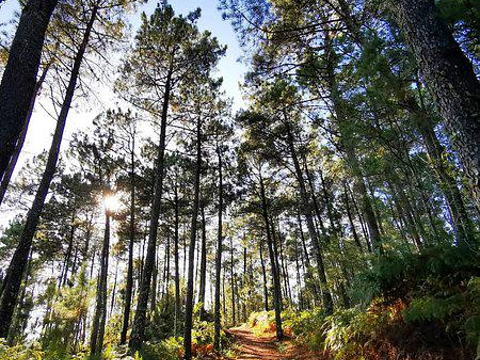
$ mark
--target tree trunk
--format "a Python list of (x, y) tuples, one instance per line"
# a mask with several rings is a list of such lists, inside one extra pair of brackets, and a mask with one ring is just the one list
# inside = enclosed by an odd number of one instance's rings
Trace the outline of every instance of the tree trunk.
[(344, 185), (344, 191), (345, 207), (347, 214), (352, 233), (355, 243), (362, 252), (363, 248), (356, 230), (353, 220), (352, 212), (350, 206), (349, 198), (347, 188), (345, 182)]
[(262, 214), (264, 219), (267, 238), (267, 243), (269, 252), (271, 267), (273, 282), (273, 296), (275, 313), (276, 333), (277, 340), (283, 339), (283, 333), (281, 316), (282, 308), (282, 302), (281, 289), (278, 268), (277, 268), (275, 255), (273, 247), (273, 241), (270, 224), (269, 218), (268, 207), (265, 190), (264, 182), (262, 176), (260, 169), (259, 174), (260, 192), (262, 207)]
[(17, 29), (9, 52), (9, 56), (0, 85), (0, 177), (2, 179), (13, 154), (24, 125), (35, 94), (35, 87), (38, 69), (40, 64), (42, 50), (46, 32), (53, 11), (59, 0), (29, 0), (23, 9)]
[[(415, 125), (423, 139), (430, 162), (439, 180), (440, 186), (444, 194), (452, 216), (452, 223), (456, 236), (461, 244), (468, 243), (473, 234), (472, 223), (468, 215), (462, 196), (455, 179), (449, 170), (444, 158), (444, 154), (446, 150), (437, 137), (430, 119), (427, 115), (425, 110), (423, 113), (419, 113), (413, 117)], [(416, 102), (410, 107), (418, 106)]]
[(233, 239), (234, 238), (230, 237), (230, 272), (231, 292), (232, 314), (232, 325), (235, 326), (236, 324), (236, 307), (235, 288), (235, 282), (234, 261), (234, 254)]
[(241, 279), (241, 287), (242, 292), (244, 295), (241, 300), (242, 300), (242, 322), (246, 322), (247, 317), (246, 300), (245, 295), (245, 291), (247, 275), (247, 250), (246, 246), (243, 246), (243, 273)]
[(333, 300), (328, 285), (326, 277), (324, 262), (320, 245), (320, 239), (316, 230), (312, 217), (310, 207), (311, 202), (307, 194), (305, 182), (296, 152), (294, 142), (294, 138), (289, 121), (284, 113), (285, 117), (285, 121), (287, 128), (288, 146), (294, 165), (296, 176), (300, 190), (300, 194), (305, 206), (305, 217), (307, 221), (307, 226), (314, 250), (317, 263), (317, 269), (319, 276), (323, 301), (323, 305), (327, 314), (332, 313), (333, 311)]
[(296, 274), (297, 278), (298, 294), (298, 309), (302, 312), (305, 308), (303, 296), (302, 281), (302, 277), (300, 271), (299, 257), (301, 257), (301, 250), (300, 252), (298, 246), (296, 246), (295, 249), (295, 258)]
[(139, 350), (144, 338), (147, 317), (146, 315), (151, 284), (153, 271), (155, 266), (157, 238), (158, 232), (159, 218), (161, 210), (161, 203), (163, 191), (164, 171), (164, 157), (166, 142), (167, 119), (171, 89), (172, 73), (172, 64), (166, 78), (165, 90), (162, 109), (161, 120), (160, 139), (155, 169), (156, 169), (156, 177), (154, 187), (154, 197), (150, 217), (149, 231), (146, 256), (143, 268), (142, 280), (140, 286), (136, 312), (132, 329), (131, 338), (129, 344), (130, 348), (134, 351)]
[(136, 189), (135, 178), (135, 136), (132, 137), (132, 147), (130, 155), (131, 159), (130, 182), (131, 191), (130, 198), (130, 207), (129, 230), (129, 239), (128, 258), (126, 282), (125, 297), (125, 303), (123, 317), (123, 324), (120, 339), (120, 344), (125, 344), (127, 339), (127, 334), (129, 326), (131, 307), (133, 288), (133, 259), (134, 253), (135, 231), (135, 193)]
[(192, 214), (191, 229), (189, 249), (188, 277), (187, 280), (187, 290), (185, 316), (184, 343), (184, 349), (185, 351), (184, 360), (192, 360), (192, 333), (194, 297), (194, 263), (196, 238), (199, 207), (200, 178), (201, 170), (201, 153), (202, 145), (201, 120), (197, 119), (197, 128), (195, 174), (194, 181), (194, 194)]
[(177, 339), (178, 337), (179, 330), (178, 328), (181, 309), (180, 288), (180, 279), (179, 256), (179, 209), (178, 188), (177, 179), (175, 179), (174, 192), (174, 209), (175, 213), (174, 228), (174, 251), (175, 273), (175, 315), (174, 334)]
[(116, 261), (115, 270), (114, 281), (113, 285), (111, 298), (110, 305), (109, 317), (112, 317), (113, 312), (115, 305), (116, 296), (116, 292), (118, 276), (118, 260)]
[(63, 287), (66, 283), (68, 278), (68, 271), (72, 254), (74, 238), (76, 228), (75, 223), (75, 210), (74, 212), (73, 210), (71, 219), (70, 232), (68, 237), (69, 241), (66, 255), (65, 257), (63, 270), (60, 279), (59, 284), (59, 288)]
[(443, 117), (453, 145), (457, 149), (462, 164), (465, 170), (465, 176), (471, 188), (474, 200), (480, 205), (480, 135), (480, 84), (476, 76), (471, 63), (462, 51), (445, 22), (438, 13), (434, 0), (399, 0), (389, 2), (389, 7), (405, 38), (412, 51), (426, 84), (436, 103)]
[(170, 272), (171, 261), (170, 257), (171, 251), (170, 249), (171, 245), (171, 241), (170, 234), (167, 234), (167, 242), (165, 250), (165, 268), (164, 285), (164, 289), (165, 289), (164, 293), (167, 300), (168, 300), (169, 296), (169, 289), (171, 273)]
[(220, 302), (221, 280), (222, 253), (223, 247), (223, 174), (222, 151), (217, 143), (218, 169), (218, 221), (217, 250), (215, 268), (215, 277), (214, 322), (214, 346), (215, 350), (219, 351), (221, 346), (220, 342), (221, 320), (221, 316), (220, 312), (221, 306)]
[(268, 292), (268, 285), (266, 273), (266, 268), (264, 259), (263, 254), (263, 243), (260, 243), (259, 246), (260, 261), (261, 265), (263, 281), (264, 301), (264, 307), (265, 311), (269, 311)]
[(155, 311), (157, 298), (157, 286), (159, 267), (160, 266), (159, 262), (160, 262), (158, 254), (158, 249), (156, 249), (156, 258), (154, 264), (151, 281), (150, 300), (150, 310), (152, 314)]
[(207, 255), (206, 232), (205, 212), (203, 200), (202, 198), (201, 213), (201, 217), (202, 221), (201, 230), (202, 237), (201, 248), (200, 272), (199, 296), (198, 300), (201, 305), (200, 312), (200, 321), (206, 321), (205, 300), (206, 289), (207, 273)]
[(381, 236), (378, 224), (370, 198), (365, 184), (357, 155), (354, 148), (355, 144), (350, 132), (351, 125), (348, 120), (345, 102), (340, 93), (337, 81), (337, 75), (335, 69), (337, 59), (329, 33), (328, 25), (325, 25), (325, 50), (327, 63), (326, 68), (327, 84), (340, 135), (340, 143), (344, 149), (347, 163), (351, 170), (354, 181), (354, 189), (359, 194), (361, 202), (362, 210), (366, 219), (370, 241), (374, 249), (378, 254), (382, 252)]
[(1, 179), (0, 190), (0, 206), (3, 201), (9, 184), (12, 177), (19, 157), (25, 141), (33, 111), (36, 99), (44, 81), (51, 65), (50, 61), (45, 67), (39, 79), (35, 84), (34, 93), (28, 111), (27, 116), (18, 140), (15, 147), (15, 150), (10, 160), (3, 176)]
[[(58, 159), (64, 130), (69, 110), (72, 102), (81, 65), (89, 40), (90, 36), (97, 14), (97, 7), (94, 7), (89, 21), (86, 28), (81, 45), (75, 57), (73, 66), (64, 100), (58, 119), (48, 156), (46, 167), (33, 202), (31, 207), (27, 215), (27, 219), (19, 242), (7, 272), (7, 277), (4, 283), (2, 297), (0, 304), (0, 337), (6, 337), (11, 322), (14, 309), (15, 308), (22, 277), (33, 239), (50, 185), (55, 172)], [(25, 118), (23, 115), (22, 125)]]
[(102, 352), (105, 329), (107, 309), (107, 294), (108, 264), (110, 240), (110, 216), (106, 210), (105, 214), (106, 218), (105, 223), (105, 231), (101, 257), (100, 258), (100, 273), (98, 278), (95, 313), (93, 319), (90, 350), (92, 356), (99, 356)]
[[(394, 87), (395, 94), (402, 105), (410, 112), (412, 121), (414, 125), (419, 132), (425, 145), (433, 168), (439, 180), (452, 215), (453, 226), (460, 243), (467, 242), (472, 235), (472, 225), (467, 212), (459, 189), (455, 179), (449, 172), (445, 165), (443, 154), (446, 150), (436, 136), (432, 119), (433, 116), (426, 110), (423, 104), (421, 90), (420, 93), (420, 99), (421, 107), (417, 102), (412, 90), (404, 87)], [(345, 22), (349, 30), (354, 36), (358, 44), (364, 48), (367, 44), (367, 40), (361, 31), (359, 21), (353, 17), (349, 4), (343, 0), (339, 0), (341, 15)], [(388, 69), (386, 75), (396, 79), (396, 76), (392, 70)], [(417, 88), (420, 89), (420, 83), (417, 78)]]

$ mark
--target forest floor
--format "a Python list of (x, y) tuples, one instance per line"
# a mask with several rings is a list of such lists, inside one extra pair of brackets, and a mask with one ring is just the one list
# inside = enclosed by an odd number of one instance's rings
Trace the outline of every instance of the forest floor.
[(236, 360), (303, 360), (326, 359), (325, 355), (312, 353), (296, 344), (292, 339), (286, 339), (280, 342), (276, 340), (275, 336), (256, 336), (249, 327), (245, 326), (234, 328), (225, 331), (234, 338), (234, 341), (237, 346), (237, 353)]

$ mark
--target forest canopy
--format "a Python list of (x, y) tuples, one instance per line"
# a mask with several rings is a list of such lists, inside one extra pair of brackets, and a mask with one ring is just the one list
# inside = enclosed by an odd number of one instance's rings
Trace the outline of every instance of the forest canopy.
[(71, 360), (76, 359), (253, 359), (402, 359), (480, 359), (480, 3), (471, 0), (203, 0), (186, 4), (178, 0), (0, 0), (0, 360), (15, 359)]

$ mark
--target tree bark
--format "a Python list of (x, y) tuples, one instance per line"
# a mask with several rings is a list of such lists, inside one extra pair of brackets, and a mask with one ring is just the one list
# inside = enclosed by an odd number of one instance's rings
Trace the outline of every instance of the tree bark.
[(73, 66), (65, 96), (57, 122), (47, 160), (47, 164), (32, 205), (27, 215), (27, 219), (19, 242), (7, 272), (7, 277), (4, 283), (2, 296), (0, 304), (0, 337), (6, 337), (11, 323), (13, 313), (17, 300), (22, 277), (35, 233), (50, 185), (55, 172), (60, 150), (63, 135), (69, 110), (72, 102), (81, 65), (89, 40), (90, 36), (97, 14), (97, 7), (93, 7), (91, 16), (84, 33), (81, 45), (75, 57)]
[(14, 39), (10, 48), (9, 56), (0, 85), (0, 178), (2, 178), (14, 152), (16, 145), (25, 123), (33, 99), (35, 95), (35, 85), (47, 28), (52, 14), (59, 0), (29, 0), (23, 9)]
[(35, 85), (34, 92), (28, 111), (27, 116), (18, 140), (15, 146), (15, 150), (11, 157), (0, 184), (0, 206), (3, 201), (9, 184), (12, 177), (19, 157), (25, 141), (33, 111), (36, 99), (49, 70), (51, 63), (48, 63), (43, 70), (41, 75)]
[(465, 176), (470, 186), (474, 199), (480, 205), (480, 135), (480, 84), (473, 69), (472, 65), (455, 40), (445, 21), (439, 16), (434, 0), (399, 0), (389, 2), (389, 7), (405, 38), (412, 51), (428, 89), (432, 95), (443, 117), (453, 145), (457, 149), (460, 159), (465, 171)]

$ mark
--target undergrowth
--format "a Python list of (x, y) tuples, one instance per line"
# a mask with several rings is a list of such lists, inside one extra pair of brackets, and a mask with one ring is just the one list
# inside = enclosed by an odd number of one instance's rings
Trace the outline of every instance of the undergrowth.
[[(350, 291), (351, 297), (357, 305), (348, 309), (336, 309), (333, 314), (327, 316), (321, 308), (299, 312), (287, 310), (281, 314), (286, 333), (291, 332), (297, 344), (315, 352), (322, 352), (322, 356), (335, 359), (361, 360), (374, 359), (465, 359), (480, 358), (480, 268), (477, 254), (469, 249), (446, 246), (423, 249), (422, 254), (404, 253), (388, 253), (373, 261), (372, 267), (359, 276)], [(253, 313), (248, 322), (256, 335), (273, 334), (275, 329), (274, 312)]]

